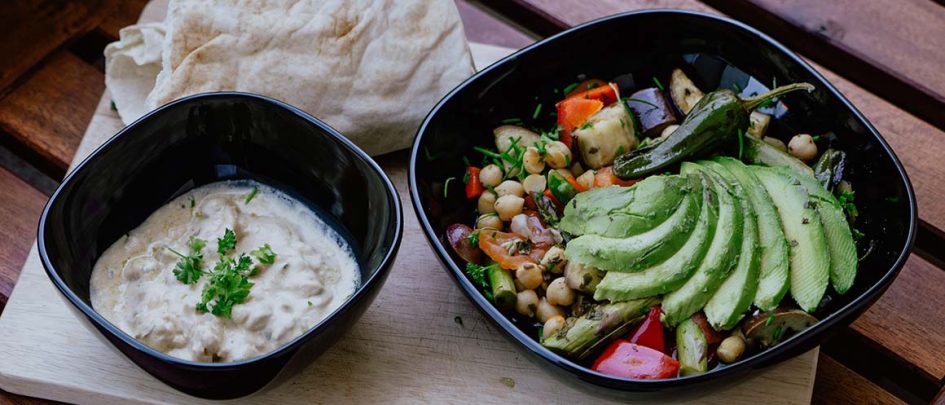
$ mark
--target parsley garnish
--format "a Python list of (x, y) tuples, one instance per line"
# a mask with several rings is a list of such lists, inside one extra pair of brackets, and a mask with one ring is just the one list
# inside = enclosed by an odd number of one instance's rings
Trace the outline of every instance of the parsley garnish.
[(532, 117), (533, 119), (537, 119), (540, 113), (542, 108), (542, 104), (540, 103), (539, 102), (536, 106), (534, 111), (533, 112)]
[(185, 255), (169, 247), (167, 248), (180, 258), (175, 267), (173, 273), (178, 280), (185, 284), (194, 284), (203, 275), (203, 256), (201, 252), (206, 245), (206, 241), (192, 236), (189, 241), (190, 255)]
[(248, 204), (249, 202), (255, 198), (258, 193), (258, 189), (257, 187), (253, 187), (253, 188), (250, 192), (246, 197), (244, 201), (244, 203)]
[(237, 260), (222, 255), (219, 261), (215, 266), (210, 279), (205, 286), (201, 296), (201, 300), (196, 307), (198, 312), (209, 312), (216, 316), (230, 318), (233, 305), (243, 303), (248, 296), (250, 291), (254, 284), (248, 279), (251, 274), (252, 259), (243, 253)]
[(276, 254), (271, 248), (268, 242), (261, 247), (249, 253), (261, 263), (266, 264), (273, 264), (276, 258)]
[(841, 206), (848, 216), (854, 218), (858, 216), (858, 211), (855, 205), (854, 201), (855, 195), (854, 191), (841, 191), (837, 197), (838, 200)]
[(658, 79), (654, 76), (652, 79), (655, 84), (660, 91), (664, 91), (665, 89), (664, 87)]
[(495, 266), (496, 264), (488, 266), (480, 266), (473, 263), (467, 263), (465, 271), (475, 285), (479, 286), (483, 289), (483, 293), (490, 301), (493, 300), (488, 281), (488, 270), (490, 266)]
[(195, 207), (195, 198), (192, 196), (190, 196), (189, 199), (190, 203), (190, 207), (193, 208)]
[(217, 252), (221, 255), (225, 255), (231, 250), (235, 249), (236, 243), (236, 235), (231, 229), (227, 228), (226, 229), (223, 237), (217, 239)]
[(470, 246), (477, 247), (479, 243), (479, 230), (475, 230), (477, 231), (472, 232), (468, 235), (467, 235), (466, 239)]

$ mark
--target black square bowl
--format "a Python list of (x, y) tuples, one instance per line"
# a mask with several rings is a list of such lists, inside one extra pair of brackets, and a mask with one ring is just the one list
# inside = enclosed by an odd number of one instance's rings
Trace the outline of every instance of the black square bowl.
[[(423, 231), (450, 275), (473, 303), (520, 349), (557, 377), (598, 394), (665, 390), (730, 380), (732, 376), (764, 367), (810, 350), (835, 331), (849, 324), (885, 291), (904, 264), (913, 244), (917, 218), (914, 192), (900, 161), (873, 126), (826, 80), (793, 52), (751, 27), (726, 18), (685, 11), (653, 10), (609, 16), (574, 28), (523, 49), (485, 69), (453, 90), (431, 111), (420, 128), (412, 150), (409, 177), (411, 197)], [(508, 118), (521, 118), (527, 127), (548, 128), (555, 122), (548, 114), (562, 93), (554, 91), (586, 77), (615, 81), (625, 90), (654, 86), (653, 76), (666, 77), (674, 67), (683, 67), (702, 89), (747, 86), (763, 91), (771, 83), (810, 82), (817, 88), (812, 94), (792, 93), (767, 111), (775, 116), (772, 129), (786, 135), (801, 132), (818, 134), (831, 133), (830, 143), (848, 154), (847, 179), (853, 182), (860, 215), (856, 225), (870, 243), (861, 243), (863, 258), (854, 287), (843, 296), (836, 296), (817, 313), (820, 322), (776, 346), (747, 357), (730, 366), (719, 366), (703, 374), (663, 380), (630, 380), (593, 372), (586, 362), (574, 362), (539, 345), (533, 321), (498, 311), (463, 274), (464, 261), (455, 254), (443, 238), (447, 226), (454, 223), (473, 223), (476, 203), (455, 191), (444, 196), (444, 180), (464, 173), (464, 156), (476, 163), (481, 157), (472, 147), (494, 147), (492, 129)]]
[[(212, 93), (185, 98), (163, 106), (120, 131), (75, 168), (49, 200), (39, 222), (38, 249), (47, 274), (80, 319), (141, 368), (181, 392), (205, 398), (222, 399), (244, 396), (280, 381), (309, 362), (337, 341), (368, 307), (386, 279), (400, 243), (402, 231), (402, 213), (398, 194), (387, 176), (371, 158), (329, 126), (290, 105), (261, 96), (238, 93)], [(353, 296), (320, 323), (277, 350), (252, 359), (229, 363), (206, 363), (181, 360), (156, 351), (115, 327), (91, 308), (89, 293), (90, 274), (95, 262), (114, 241), (143, 222), (151, 213), (182, 193), (205, 184), (230, 179), (253, 179), (281, 190), (323, 214), (323, 220), (349, 239), (358, 260), (362, 282)]]

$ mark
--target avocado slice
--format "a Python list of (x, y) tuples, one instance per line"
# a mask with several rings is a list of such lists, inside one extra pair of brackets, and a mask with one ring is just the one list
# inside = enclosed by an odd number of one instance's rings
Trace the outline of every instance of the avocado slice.
[(683, 199), (692, 189), (692, 185), (686, 176), (651, 176), (629, 187), (614, 186), (589, 190), (579, 194), (566, 204), (563, 217), (559, 224), (558, 229), (576, 236), (591, 234), (615, 238), (622, 238), (639, 234), (652, 229), (665, 221), (676, 211)]
[(715, 161), (721, 164), (735, 176), (747, 192), (748, 196), (756, 215), (761, 253), (759, 281), (753, 304), (764, 311), (768, 311), (777, 307), (788, 290), (789, 284), (789, 249), (780, 220), (778, 213), (770, 196), (754, 176), (741, 161), (730, 157), (715, 157)]
[(752, 172), (769, 193), (779, 197), (771, 199), (777, 208), (790, 249), (790, 291), (793, 298), (804, 311), (811, 312), (815, 311), (819, 305), (827, 288), (829, 275), (830, 259), (826, 238), (820, 216), (815, 207), (816, 201), (812, 200), (807, 190), (800, 181), (791, 176), (791, 169), (775, 167), (748, 166)]
[[(568, 259), (584, 265), (608, 271), (628, 272), (642, 270), (666, 260), (680, 249), (697, 223), (703, 194), (689, 192), (684, 198), (677, 210), (665, 221), (649, 231), (624, 238), (610, 238), (598, 235), (586, 234), (570, 241), (567, 245), (565, 253)], [(687, 181), (697, 185), (699, 180), (697, 176), (689, 176)]]
[(669, 326), (675, 326), (702, 308), (712, 296), (727, 277), (736, 264), (741, 246), (743, 221), (739, 206), (732, 195), (733, 191), (719, 177), (695, 163), (685, 162), (681, 166), (681, 173), (688, 173), (699, 171), (713, 180), (719, 203), (719, 213), (716, 231), (705, 256), (694, 274), (679, 289), (664, 295), (662, 322)]
[(740, 181), (727, 169), (719, 163), (711, 161), (700, 161), (701, 164), (724, 180), (732, 190), (742, 212), (743, 217), (742, 226), (742, 241), (737, 264), (730, 274), (706, 304), (703, 310), (710, 325), (717, 330), (728, 330), (734, 328), (742, 318), (751, 305), (757, 291), (760, 266), (760, 256), (759, 239), (757, 218), (747, 192)]
[(643, 271), (633, 273), (607, 272), (603, 279), (597, 286), (594, 297), (597, 301), (607, 300), (617, 302), (663, 294), (678, 289), (692, 275), (703, 259), (714, 234), (718, 217), (718, 202), (711, 179), (702, 176), (702, 204), (697, 225), (682, 248), (669, 259)]
[(817, 212), (820, 216), (824, 231), (830, 256), (830, 269), (829, 278), (834, 290), (841, 294), (845, 293), (852, 285), (856, 275), (858, 263), (858, 257), (856, 247), (848, 221), (841, 206), (832, 193), (826, 190), (821, 183), (811, 176), (794, 172), (785, 172), (801, 183), (809, 192), (811, 200), (815, 202)]

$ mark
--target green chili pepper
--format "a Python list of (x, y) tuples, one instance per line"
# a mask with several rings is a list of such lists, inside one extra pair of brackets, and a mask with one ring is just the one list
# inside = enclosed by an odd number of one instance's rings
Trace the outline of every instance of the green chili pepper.
[(667, 167), (682, 160), (707, 152), (733, 140), (739, 131), (746, 132), (750, 122), (749, 117), (750, 112), (766, 101), (789, 92), (800, 90), (812, 91), (814, 87), (807, 83), (796, 83), (776, 88), (766, 93), (746, 98), (740, 98), (730, 89), (721, 89), (705, 94), (685, 118), (678, 129), (657, 145), (620, 156), (616, 161), (613, 168), (616, 175), (623, 179), (632, 179), (662, 171)]

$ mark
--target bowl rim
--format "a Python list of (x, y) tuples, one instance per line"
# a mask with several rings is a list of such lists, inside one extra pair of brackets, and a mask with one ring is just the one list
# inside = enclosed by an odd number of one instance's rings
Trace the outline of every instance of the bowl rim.
[[(726, 17), (695, 11), (660, 8), (626, 12), (603, 17), (578, 25), (525, 47), (501, 59), (467, 79), (442, 98), (426, 117), (419, 128), (411, 149), (408, 178), (408, 183), (412, 205), (425, 235), (438, 258), (468, 298), (509, 338), (538, 358), (565, 371), (572, 376), (604, 387), (625, 390), (659, 390), (672, 387), (688, 386), (729, 376), (775, 363), (791, 350), (832, 328), (863, 306), (873, 302), (891, 283), (908, 259), (915, 239), (917, 224), (917, 212), (916, 199), (911, 182), (900, 160), (882, 136), (854, 105), (814, 68), (795, 53), (774, 39), (745, 23)], [(703, 19), (722, 26), (721, 30), (735, 30), (755, 37), (814, 77), (822, 89), (841, 103), (876, 140), (889, 157), (904, 184), (908, 201), (908, 232), (899, 255), (891, 266), (879, 280), (850, 302), (817, 322), (814, 326), (789, 338), (777, 346), (756, 353), (733, 364), (717, 367), (702, 374), (657, 380), (631, 379), (616, 377), (591, 370), (544, 347), (521, 330), (479, 292), (467, 278), (438, 237), (422, 208), (423, 204), (417, 184), (417, 162), (420, 156), (420, 149), (432, 120), (450, 100), (480, 78), (538, 49), (601, 24), (614, 23), (653, 15), (672, 16)]]
[[(210, 370), (230, 370), (257, 363), (297, 350), (299, 346), (316, 334), (325, 331), (340, 314), (348, 311), (366, 294), (378, 287), (390, 270), (401, 243), (403, 232), (403, 212), (399, 194), (388, 176), (372, 158), (339, 132), (317, 118), (296, 107), (282, 101), (259, 94), (231, 91), (200, 93), (177, 99), (149, 112), (123, 128), (95, 149), (70, 171), (46, 203), (38, 223), (37, 246), (41, 261), (47, 275), (62, 295), (87, 318), (97, 325), (100, 333), (102, 328), (136, 350), (171, 365)], [(45, 243), (48, 216), (53, 205), (57, 202), (63, 189), (73, 183), (77, 174), (123, 138), (132, 135), (138, 127), (163, 114), (168, 110), (208, 99), (241, 99), (251, 103), (266, 104), (290, 112), (338, 142), (354, 156), (366, 163), (379, 177), (382, 182), (392, 209), (392, 218), (394, 227), (393, 242), (374, 271), (345, 302), (305, 332), (273, 350), (248, 359), (231, 362), (212, 363), (181, 359), (161, 352), (134, 338), (113, 324), (78, 297), (62, 280), (51, 261)]]

